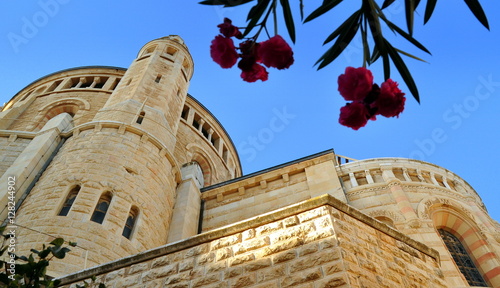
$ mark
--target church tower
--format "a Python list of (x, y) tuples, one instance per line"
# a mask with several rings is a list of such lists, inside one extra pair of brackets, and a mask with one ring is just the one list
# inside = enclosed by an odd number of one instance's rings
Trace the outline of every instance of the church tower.
[[(8, 138), (3, 138), (2, 153), (13, 153), (12, 162), (5, 165), (3, 177), (15, 175), (18, 180), (18, 206), (16, 222), (20, 225), (18, 251), (25, 251), (51, 241), (55, 235), (78, 244), (65, 259), (51, 263), (52, 276), (63, 275), (142, 252), (197, 233), (201, 201), (200, 187), (241, 175), (241, 170), (235, 148), (219, 122), (199, 103), (186, 93), (193, 73), (193, 60), (182, 39), (177, 36), (169, 36), (151, 41), (141, 48), (136, 58), (127, 70), (114, 67), (82, 67), (54, 73), (32, 83), (12, 99), (2, 114), (18, 119), (2, 123), (10, 134)], [(19, 136), (17, 130), (28, 131)], [(174, 207), (178, 213), (174, 216)]]

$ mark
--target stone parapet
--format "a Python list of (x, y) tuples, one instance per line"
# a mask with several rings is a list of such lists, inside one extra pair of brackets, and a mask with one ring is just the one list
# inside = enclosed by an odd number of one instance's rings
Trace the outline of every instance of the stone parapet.
[[(446, 287), (439, 266), (439, 257), (436, 251), (373, 219), (329, 195), (324, 195), (221, 228), (206, 232), (193, 237), (60, 278), (64, 287), (72, 287), (94, 275), (109, 287), (423, 287)], [(353, 234), (357, 235), (356, 239), (351, 238)]]

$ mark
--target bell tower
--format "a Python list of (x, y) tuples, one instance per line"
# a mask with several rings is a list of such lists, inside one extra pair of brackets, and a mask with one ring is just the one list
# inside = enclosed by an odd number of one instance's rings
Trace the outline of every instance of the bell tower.
[[(187, 95), (187, 91), (193, 71), (193, 61), (182, 39), (177, 36), (168, 36), (149, 42), (142, 48), (108, 98), (101, 99), (101, 108), (96, 108), (95, 116), (88, 122), (68, 128), (64, 143), (29, 194), (19, 211), (18, 221), (29, 227), (37, 227), (39, 233), (27, 232), (18, 248), (27, 250), (47, 242), (45, 238), (41, 239), (40, 233), (56, 234), (79, 244), (67, 258), (51, 264), (55, 276), (66, 274), (135, 254), (167, 243), (176, 197), (176, 188), (181, 181), (181, 168), (175, 156), (176, 136)], [(80, 84), (70, 89), (74, 100), (86, 93), (95, 99), (102, 96), (91, 85), (87, 88), (90, 76), (71, 77)]]
[(144, 129), (150, 132), (172, 150), (175, 144), (175, 136), (179, 124), (178, 120), (181, 114), (186, 97), (190, 79), (193, 73), (193, 61), (189, 52), (182, 39), (178, 36), (168, 36), (151, 41), (144, 45), (105, 105), (97, 114), (94, 119), (95, 121), (110, 120), (135, 125), (139, 124)]

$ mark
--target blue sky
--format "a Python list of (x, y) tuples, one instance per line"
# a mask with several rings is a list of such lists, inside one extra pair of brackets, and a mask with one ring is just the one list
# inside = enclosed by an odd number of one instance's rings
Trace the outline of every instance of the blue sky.
[[(324, 19), (297, 26), (297, 44), (292, 46), (296, 61), (289, 69), (282, 72), (271, 68), (268, 82), (246, 83), (239, 78), (239, 69), (221, 69), (209, 56), (210, 41), (218, 34), (217, 25), (227, 16), (237, 25), (243, 26), (248, 7), (227, 9), (200, 5), (195, 1), (160, 1), (156, 0), (134, 1), (108, 1), (42, 0), (26, 2), (1, 1), (0, 49), (2, 53), (0, 69), (0, 102), (6, 102), (21, 89), (31, 82), (50, 73), (68, 68), (91, 65), (128, 67), (141, 47), (150, 40), (172, 34), (180, 35), (186, 42), (195, 61), (195, 71), (189, 91), (217, 117), (229, 133), (240, 152), (241, 163), (246, 174), (333, 148), (336, 153), (357, 159), (384, 157), (416, 158), (442, 166), (456, 173), (473, 186), (485, 202), (491, 216), (498, 221), (500, 215), (497, 179), (500, 169), (498, 110), (500, 104), (500, 20), (497, 14), (500, 9), (499, 1), (481, 1), (490, 22), (491, 32), (481, 26), (461, 0), (452, 6), (440, 0), (433, 17), (427, 25), (423, 25), (423, 10), (416, 16), (415, 37), (431, 51), (432, 56), (420, 52), (399, 41), (397, 47), (406, 48), (429, 63), (423, 63), (410, 59), (406, 61), (419, 88), (421, 99), (420, 105), (408, 94), (406, 108), (399, 118), (380, 118), (357, 131), (338, 125), (339, 108), (346, 103), (337, 92), (337, 78), (347, 66), (359, 67), (362, 63), (359, 36), (333, 64), (317, 72), (313, 65), (326, 49), (321, 43), (355, 7), (360, 1), (348, 1)], [(400, 0), (386, 12), (392, 21), (403, 23), (404, 11)], [(371, 67), (377, 84), (384, 80), (381, 66), (377, 63)], [(404, 92), (409, 92), (399, 75), (395, 72), (392, 76)], [(305, 1), (306, 14), (322, 1)], [(269, 129), (275, 119), (281, 119), (279, 129)], [(289, 41), (282, 24), (277, 31)]]

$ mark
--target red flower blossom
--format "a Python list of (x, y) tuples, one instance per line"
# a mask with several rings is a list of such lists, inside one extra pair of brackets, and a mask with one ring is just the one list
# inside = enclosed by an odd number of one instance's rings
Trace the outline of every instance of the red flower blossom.
[(230, 19), (226, 18), (224, 18), (224, 23), (218, 25), (217, 27), (221, 28), (220, 29), (220, 33), (226, 37), (228, 38), (233, 36), (239, 39), (240, 39), (244, 36), (242, 34), (236, 26), (232, 25), (232, 21)]
[(247, 82), (256, 82), (257, 80), (266, 81), (268, 78), (268, 73), (264, 67), (256, 63), (254, 58), (250, 57), (246, 58), (244, 58), (239, 61), (238, 66), (242, 71), (241, 76), (242, 79)]
[(256, 62), (260, 62), (260, 58), (258, 52), (260, 45), (260, 43), (258, 43), (253, 40), (249, 40), (239, 43), (240, 55), (243, 58), (251, 58), (255, 59)]
[(258, 53), (261, 59), (261, 62), (268, 67), (274, 67), (278, 69), (287, 69), (294, 63), (293, 52), (291, 48), (280, 35), (277, 35), (272, 37), (268, 40), (260, 43), (260, 47), (258, 49)]
[(338, 90), (345, 100), (350, 101), (362, 101), (372, 89), (373, 81), (373, 76), (370, 70), (362, 67), (359, 68), (347, 67), (345, 71), (345, 74), (341, 74), (338, 78)]
[(359, 102), (348, 103), (340, 109), (340, 113), (339, 122), (340, 124), (351, 128), (357, 130), (362, 127), (366, 125), (370, 117), (369, 111), (367, 107), (363, 103)]
[(380, 89), (380, 93), (375, 101), (372, 105), (372, 107), (377, 108), (376, 113), (386, 117), (399, 117), (399, 114), (404, 110), (404, 106), (406, 98), (404, 97), (405, 93), (402, 92), (398, 87), (398, 83), (390, 79), (389, 79), (382, 83)]
[(238, 54), (235, 47), (232, 39), (228, 38), (219, 35), (212, 41), (212, 45), (210, 47), (210, 53), (213, 60), (217, 63), (223, 68), (231, 68), (237, 62)]

